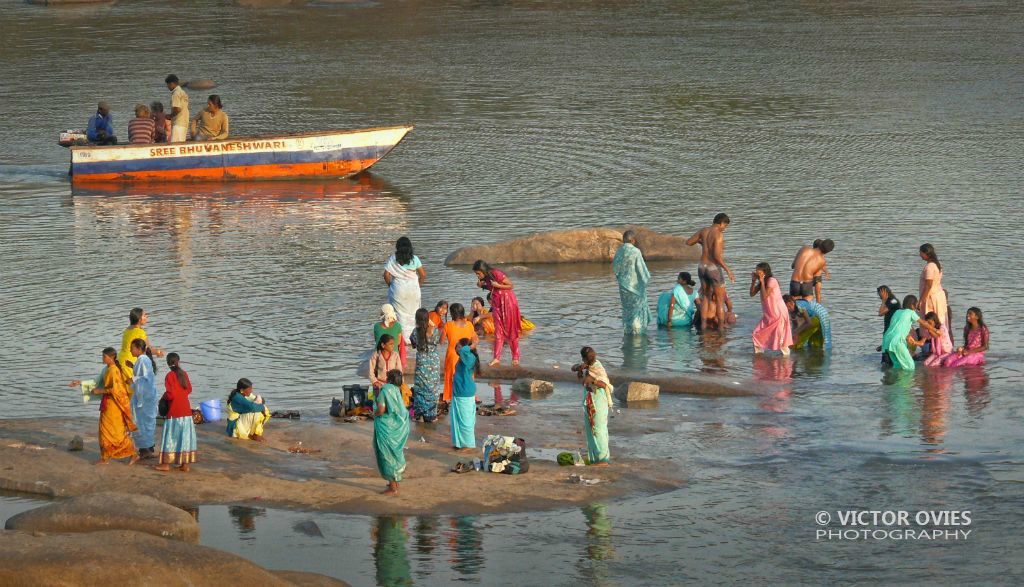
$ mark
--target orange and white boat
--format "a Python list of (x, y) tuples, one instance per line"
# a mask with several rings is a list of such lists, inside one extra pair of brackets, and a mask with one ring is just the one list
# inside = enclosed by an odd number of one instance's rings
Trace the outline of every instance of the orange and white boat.
[(351, 176), (367, 169), (386, 155), (412, 130), (413, 126), (395, 126), (346, 131), (322, 132), (182, 143), (103, 146), (71, 146), (71, 175), (73, 183), (113, 181), (215, 181), (260, 180)]

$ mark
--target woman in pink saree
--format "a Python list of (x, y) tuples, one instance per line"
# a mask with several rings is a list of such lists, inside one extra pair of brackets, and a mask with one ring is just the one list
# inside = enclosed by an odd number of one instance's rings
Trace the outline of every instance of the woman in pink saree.
[(487, 263), (481, 260), (477, 260), (472, 267), (478, 278), (477, 286), (490, 291), (491, 303), (491, 309), (495, 327), (495, 338), (493, 359), (489, 365), (493, 366), (499, 364), (505, 342), (508, 342), (512, 356), (512, 366), (518, 366), (520, 360), (519, 339), (522, 329), (522, 321), (518, 301), (513, 289), (513, 284), (503, 272), (492, 267)]
[(762, 305), (763, 318), (754, 329), (752, 337), (755, 353), (760, 353), (766, 350), (781, 351), (783, 355), (789, 355), (793, 340), (789, 312), (783, 299), (778, 281), (773, 277), (770, 265), (766, 262), (760, 262), (752, 274), (752, 282), (750, 288), (750, 296), (752, 297), (760, 293)]

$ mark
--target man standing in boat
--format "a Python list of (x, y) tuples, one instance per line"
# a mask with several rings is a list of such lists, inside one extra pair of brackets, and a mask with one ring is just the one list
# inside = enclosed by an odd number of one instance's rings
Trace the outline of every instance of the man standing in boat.
[(177, 75), (171, 74), (164, 79), (167, 87), (171, 92), (171, 115), (172, 127), (170, 139), (170, 143), (185, 142), (187, 139), (190, 121), (189, 100), (188, 95), (180, 85)]

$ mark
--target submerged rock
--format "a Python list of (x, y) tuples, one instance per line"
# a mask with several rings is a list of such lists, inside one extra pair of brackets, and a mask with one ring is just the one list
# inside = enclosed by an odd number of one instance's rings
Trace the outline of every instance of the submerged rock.
[(110, 492), (102, 492), (85, 495), (27, 511), (9, 518), (6, 523), (6, 529), (29, 532), (78, 533), (106, 530), (130, 530), (192, 543), (199, 543), (199, 526), (193, 517), (183, 510), (148, 496)]
[(657, 385), (648, 383), (634, 381), (625, 386), (621, 386), (615, 389), (614, 395), (619, 400), (627, 403), (646, 402), (657, 402), (661, 388)]
[(539, 397), (552, 394), (554, 390), (553, 383), (548, 381), (533, 379), (523, 378), (515, 380), (512, 386), (512, 391), (522, 396), (533, 397)]
[(77, 451), (82, 451), (84, 448), (84, 441), (80, 435), (75, 435), (73, 439), (68, 443), (68, 451), (76, 452)]
[(664, 260), (695, 260), (699, 258), (699, 248), (686, 246), (684, 237), (655, 232), (645, 227), (629, 226), (621, 228), (593, 228), (544, 232), (488, 245), (473, 246), (460, 248), (447, 257), (445, 265), (470, 265), (480, 258), (494, 264), (599, 262), (610, 263), (622, 241), (622, 234), (627, 228), (637, 232), (637, 244), (647, 261)]
[(8, 531), (0, 531), (0, 585), (251, 585), (270, 586), (313, 585), (345, 585), (345, 583), (318, 574), (268, 571), (243, 558), (220, 550), (125, 530), (87, 533), (42, 535)]

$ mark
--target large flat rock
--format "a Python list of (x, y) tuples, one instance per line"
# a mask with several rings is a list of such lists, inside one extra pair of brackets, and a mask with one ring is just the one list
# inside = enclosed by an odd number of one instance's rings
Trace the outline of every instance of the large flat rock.
[(6, 529), (30, 532), (65, 533), (77, 533), (110, 530), (130, 530), (193, 543), (199, 543), (199, 525), (191, 515), (181, 509), (145, 495), (108, 492), (100, 492), (80, 496), (24, 512), (9, 518), (6, 523)]
[(683, 237), (658, 233), (645, 227), (629, 226), (620, 228), (592, 228), (544, 232), (492, 244), (464, 247), (453, 252), (445, 261), (446, 265), (470, 265), (480, 258), (493, 264), (532, 263), (562, 263), (597, 262), (610, 263), (622, 242), (622, 233), (629, 228), (637, 232), (637, 244), (647, 261), (668, 260), (698, 260), (699, 248), (687, 246)]
[(241, 557), (215, 549), (126, 530), (72, 534), (34, 534), (10, 531), (0, 531), (0, 585), (64, 586), (73, 585), (150, 585), (164, 587), (210, 585), (255, 585), (272, 587), (301, 585), (342, 586), (346, 583), (326, 577), (303, 573), (277, 573), (266, 570)]

